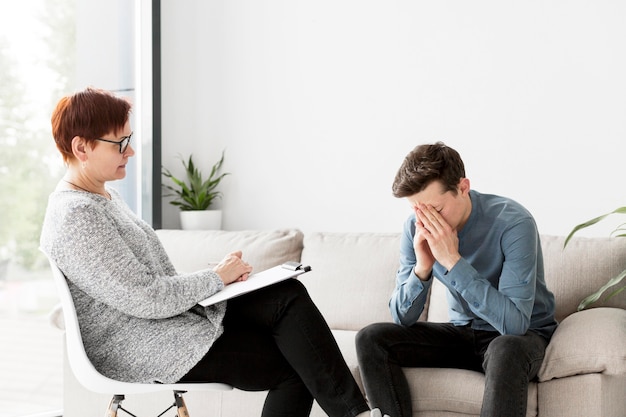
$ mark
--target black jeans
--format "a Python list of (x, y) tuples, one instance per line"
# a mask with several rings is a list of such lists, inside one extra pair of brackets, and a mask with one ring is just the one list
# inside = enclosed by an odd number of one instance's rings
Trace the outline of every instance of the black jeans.
[(419, 322), (409, 327), (388, 323), (377, 323), (366, 327), (357, 334), (357, 352), (360, 368), (370, 405), (393, 417), (412, 417), (412, 411), (409, 387), (401, 367), (458, 368), (484, 372), (486, 378), (481, 417), (525, 417), (529, 381), (535, 378), (543, 360), (547, 343), (546, 339), (531, 331), (522, 336), (502, 335), (496, 332), (473, 330), (470, 326), (458, 327), (448, 323)]
[(291, 279), (245, 295), (229, 300), (224, 321), (224, 332), (201, 361), (186, 375), (182, 378), (180, 382), (224, 382), (239, 389), (251, 391), (269, 390), (262, 413), (262, 417), (302, 417), (309, 416), (314, 397), (325, 412), (331, 417), (352, 417), (369, 409), (361, 392), (346, 364), (334, 338), (325, 320), (309, 296), (307, 290), (298, 280)]

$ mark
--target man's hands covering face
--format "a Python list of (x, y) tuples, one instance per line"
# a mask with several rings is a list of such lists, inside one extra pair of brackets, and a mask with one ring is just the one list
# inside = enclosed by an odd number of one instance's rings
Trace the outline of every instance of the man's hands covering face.
[(456, 264), (461, 257), (458, 251), (459, 244), (457, 231), (449, 225), (439, 212), (429, 205), (421, 204), (414, 208), (416, 216), (416, 232), (414, 240), (414, 247), (417, 261), (415, 272), (418, 277), (423, 280), (427, 280), (430, 276), (435, 260), (449, 270)]

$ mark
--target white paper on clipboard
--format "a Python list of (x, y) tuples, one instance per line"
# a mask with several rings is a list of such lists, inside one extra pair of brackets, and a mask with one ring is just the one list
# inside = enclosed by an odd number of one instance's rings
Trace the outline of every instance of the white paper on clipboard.
[(247, 293), (251, 292), (287, 279), (293, 278), (311, 270), (309, 266), (300, 266), (293, 270), (293, 262), (276, 266), (267, 270), (250, 275), (246, 281), (235, 282), (226, 286), (219, 292), (197, 303), (203, 306), (207, 306)]

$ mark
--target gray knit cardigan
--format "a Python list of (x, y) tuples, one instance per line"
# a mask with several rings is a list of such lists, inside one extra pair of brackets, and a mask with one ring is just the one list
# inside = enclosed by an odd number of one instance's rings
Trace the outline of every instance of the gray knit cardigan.
[(222, 332), (222, 321), (225, 311), (225, 303), (203, 308), (196, 303), (222, 289), (223, 283), (215, 272), (207, 270), (186, 274), (177, 274), (163, 247), (151, 227), (136, 216), (113, 189), (107, 189), (112, 197), (111, 201), (99, 195), (80, 191), (57, 191), (50, 195), (41, 237), (41, 247), (57, 264), (66, 276), (75, 305), (86, 352), (96, 369), (108, 377), (122, 381), (172, 383), (178, 381), (203, 357)]

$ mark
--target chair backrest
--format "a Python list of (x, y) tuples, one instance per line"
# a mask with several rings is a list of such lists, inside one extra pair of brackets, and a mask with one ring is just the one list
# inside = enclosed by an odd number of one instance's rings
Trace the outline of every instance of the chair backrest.
[(67, 354), (70, 366), (77, 379), (82, 385), (91, 390), (97, 392), (111, 392), (106, 389), (117, 382), (107, 378), (100, 374), (90, 361), (85, 351), (74, 304), (68, 284), (63, 273), (49, 256), (47, 256), (52, 272), (53, 277), (62, 308), (65, 331)]
[(219, 383), (173, 384), (146, 384), (117, 381), (101, 374), (92, 364), (85, 351), (73, 299), (65, 276), (52, 259), (44, 252), (49, 262), (61, 304), (64, 322), (67, 354), (70, 367), (78, 382), (89, 390), (99, 393), (114, 394), (120, 394), (143, 393), (147, 392), (173, 389), (186, 391), (210, 390), (227, 391), (233, 389), (230, 385)]

